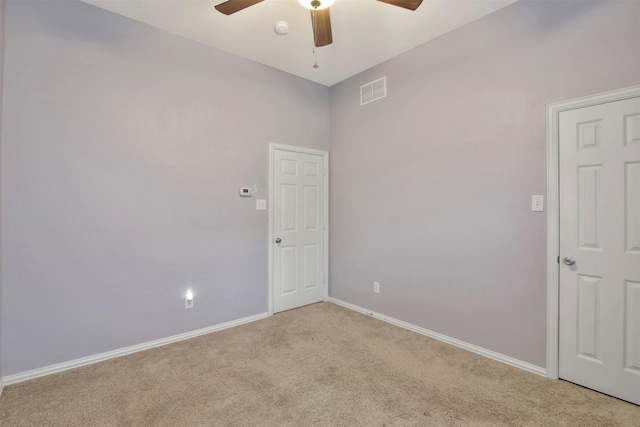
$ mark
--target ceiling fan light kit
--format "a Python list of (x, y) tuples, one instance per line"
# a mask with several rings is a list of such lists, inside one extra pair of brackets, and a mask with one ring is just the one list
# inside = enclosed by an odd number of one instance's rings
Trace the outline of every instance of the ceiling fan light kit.
[[(320, 47), (328, 45), (333, 42), (332, 37), (329, 8), (336, 0), (297, 0), (300, 4), (311, 11), (311, 16), (315, 47)], [(230, 15), (261, 2), (264, 0), (228, 0), (215, 6), (216, 10), (226, 15)], [(385, 3), (413, 11), (417, 9), (423, 0), (377, 0)], [(283, 34), (278, 31), (276, 22), (276, 33)]]

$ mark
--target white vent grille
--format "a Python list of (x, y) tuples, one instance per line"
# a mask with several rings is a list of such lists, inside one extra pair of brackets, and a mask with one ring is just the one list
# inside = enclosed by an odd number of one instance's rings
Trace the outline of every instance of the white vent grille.
[(362, 106), (366, 104), (380, 99), (386, 97), (387, 92), (386, 81), (386, 76), (361, 86), (360, 91), (360, 102)]

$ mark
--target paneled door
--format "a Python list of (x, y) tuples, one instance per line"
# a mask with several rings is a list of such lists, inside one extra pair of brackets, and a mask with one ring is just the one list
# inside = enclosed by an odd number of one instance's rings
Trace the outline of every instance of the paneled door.
[(640, 405), (640, 97), (561, 112), (559, 118), (560, 241), (559, 350), (559, 377), (567, 380)]
[(274, 313), (306, 305), (327, 299), (327, 229), (327, 199), (326, 195), (327, 187), (326, 172), (329, 157), (326, 152), (290, 147), (272, 145), (271, 166), (271, 190), (272, 210), (271, 214), (272, 292)]

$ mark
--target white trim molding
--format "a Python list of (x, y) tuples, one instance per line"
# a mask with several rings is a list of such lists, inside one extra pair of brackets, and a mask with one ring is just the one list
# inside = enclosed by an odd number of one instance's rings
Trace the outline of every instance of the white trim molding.
[(559, 221), (560, 217), (559, 182), (559, 114), (564, 111), (572, 110), (631, 98), (640, 96), (640, 85), (627, 88), (555, 103), (547, 105), (546, 121), (547, 125), (546, 157), (547, 177), (547, 313), (547, 354), (546, 358), (547, 376), (553, 379), (559, 379), (559, 264), (559, 250), (560, 236)]
[(324, 239), (325, 243), (324, 248), (324, 292), (323, 299), (325, 302), (329, 301), (329, 208), (329, 152), (327, 151), (301, 147), (275, 143), (269, 143), (269, 163), (268, 167), (269, 173), (268, 218), (268, 313), (270, 316), (274, 314), (273, 269), (273, 256), (274, 224), (273, 203), (274, 199), (273, 188), (273, 182), (274, 176), (273, 169), (274, 151), (276, 150), (315, 155), (324, 157), (324, 185), (325, 189), (324, 202), (324, 212), (325, 220)]
[(331, 297), (329, 301), (340, 306), (368, 315), (394, 325), (460, 348), (503, 363), (542, 376), (547, 376), (546, 369), (496, 352), (471, 344), (465, 342), (424, 328), (369, 310)]
[(131, 354), (161, 346), (174, 343), (218, 331), (263, 319), (268, 317), (268, 313), (262, 313), (256, 315), (250, 316), (216, 325), (144, 343), (78, 359), (28, 371), (8, 376), (2, 378), (4, 385), (8, 385), (64, 371), (79, 367), (88, 365), (114, 358)]

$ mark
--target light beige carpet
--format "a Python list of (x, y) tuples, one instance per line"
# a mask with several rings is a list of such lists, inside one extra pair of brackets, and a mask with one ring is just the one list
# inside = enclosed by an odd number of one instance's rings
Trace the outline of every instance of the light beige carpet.
[(275, 315), (270, 318), (174, 344), (6, 387), (0, 401), (0, 426), (409, 426), (640, 426), (640, 407), (561, 381), (552, 381), (465, 351), (329, 303), (321, 303)]

